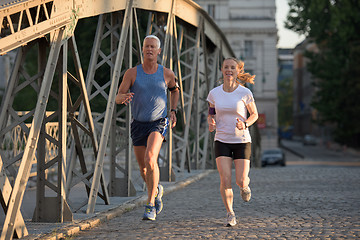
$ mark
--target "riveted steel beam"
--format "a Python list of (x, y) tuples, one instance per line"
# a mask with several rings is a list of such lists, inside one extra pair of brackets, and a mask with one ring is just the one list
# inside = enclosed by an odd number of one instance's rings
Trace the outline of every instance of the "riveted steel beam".
[(15, 221), (18, 216), (23, 198), (27, 181), (29, 177), (33, 157), (34, 157), (40, 131), (43, 120), (43, 116), (45, 115), (46, 107), (54, 74), (56, 65), (63, 39), (64, 33), (64, 27), (55, 31), (49, 55), (49, 60), (46, 67), (42, 84), (40, 89), (39, 96), (29, 134), (28, 138), (18, 171), (18, 173), (14, 183), (13, 190), (9, 201), (8, 210), (6, 215), (2, 232), (0, 239), (12, 239), (15, 228)]
[[(5, 6), (0, 4), (0, 54), (4, 54), (13, 49), (18, 48), (18, 55), (2, 104), (0, 115), (0, 141), (4, 142), (11, 129), (18, 129), (23, 133), (16, 142), (26, 143), (24, 152), (18, 149), (2, 160), (7, 179), (15, 179), (12, 188), (14, 193), (9, 198), (14, 204), (9, 204), (2, 236), (9, 237), (20, 229), (12, 225), (22, 217), (18, 214), (31, 165), (38, 160), (37, 176), (39, 183), (38, 198), (44, 201), (42, 188), (46, 186), (56, 192), (57, 198), (59, 221), (64, 221), (65, 203), (70, 202), (69, 194), (72, 187), (79, 183), (84, 182), (88, 199), (80, 205), (72, 207), (73, 212), (87, 204), (87, 213), (94, 212), (97, 195), (109, 204), (108, 191), (115, 196), (119, 188), (125, 190), (125, 195), (129, 196), (133, 194), (132, 177), (132, 149), (130, 135), (131, 107), (115, 106), (114, 100), (120, 80), (126, 69), (142, 62), (141, 42), (143, 37), (139, 22), (144, 20), (144, 12), (148, 17), (148, 26), (145, 32), (157, 35), (163, 43), (163, 50), (159, 62), (174, 71), (180, 85), (180, 98), (177, 128), (170, 130), (167, 144), (164, 144), (159, 157), (165, 170), (162, 180), (172, 181), (174, 176), (173, 170), (178, 171), (215, 167), (212, 146), (213, 135), (207, 131), (206, 114), (207, 104), (206, 99), (207, 93), (215, 86), (220, 75), (220, 64), (224, 57), (234, 56), (224, 35), (208, 15), (195, 3), (189, 0), (159, 0), (155, 1), (137, 0), (89, 0), (28, 0)], [(85, 84), (75, 40), (72, 36), (77, 20), (91, 16), (99, 16), (98, 27), (96, 32)], [(51, 49), (46, 62), (46, 51), (39, 51), (38, 55), (40, 60), (38, 73), (31, 77), (22, 66), (27, 51), (44, 36), (50, 37)], [(20, 115), (12, 107), (15, 94), (28, 87), (32, 88), (38, 95), (37, 107)], [(44, 114), (49, 95), (60, 100), (62, 107), (56, 113)], [(77, 74), (72, 74), (66, 71), (67, 41), (70, 37), (69, 44), (76, 67)], [(66, 114), (67, 112), (72, 132), (69, 164), (65, 166), (67, 149)], [(57, 117), (58, 121), (59, 137), (47, 134), (44, 126)], [(91, 104), (101, 98), (105, 99), (107, 109), (102, 113), (91, 112)], [(56, 66), (59, 70), (60, 93), (51, 92), (51, 85)], [(73, 103), (68, 83), (64, 80), (69, 80), (80, 89), (80, 96)], [(105, 83), (97, 82), (96, 74), (105, 68), (109, 69), (109, 81)], [(44, 147), (47, 142), (53, 144), (59, 151), (55, 157), (47, 159), (48, 153)], [(94, 161), (87, 162), (85, 148), (82, 142), (84, 138), (88, 138)], [(56, 183), (48, 181), (48, 173), (55, 168), (58, 174)], [(110, 167), (110, 179), (108, 190), (105, 181), (105, 165)], [(102, 44), (108, 40), (111, 46), (110, 52), (102, 49)], [(34, 158), (35, 149), (40, 159)], [(32, 117), (32, 124), (27, 123)], [(76, 166), (79, 161), (80, 171)], [(110, 164), (106, 165), (108, 159)]]

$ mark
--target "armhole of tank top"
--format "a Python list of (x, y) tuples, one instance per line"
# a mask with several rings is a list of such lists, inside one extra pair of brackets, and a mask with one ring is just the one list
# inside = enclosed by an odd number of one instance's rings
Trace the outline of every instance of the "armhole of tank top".
[(166, 87), (168, 87), (166, 80), (165, 71), (165, 67), (161, 65), (162, 67), (163, 75), (163, 79), (165, 83)]
[(135, 85), (134, 84), (137, 78), (137, 74), (139, 70), (139, 67), (141, 67), (141, 64), (140, 64), (136, 66), (135, 77), (134, 76), (134, 81), (131, 86), (131, 87)]

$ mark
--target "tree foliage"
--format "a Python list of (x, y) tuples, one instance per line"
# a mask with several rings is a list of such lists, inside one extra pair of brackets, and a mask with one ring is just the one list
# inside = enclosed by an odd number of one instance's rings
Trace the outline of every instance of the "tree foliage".
[(306, 52), (306, 55), (309, 60), (308, 69), (315, 79), (314, 85), (317, 89), (312, 105), (320, 114), (320, 123), (328, 122), (335, 125), (334, 136), (337, 141), (343, 144), (360, 147), (360, 125), (357, 123), (360, 116), (360, 104), (358, 103), (360, 90), (360, 1), (356, 0), (289, 0), (290, 9), (285, 26), (289, 29), (301, 34), (303, 34), (316, 43), (319, 51), (313, 52)]
[(293, 82), (291, 78), (286, 78), (279, 82), (278, 91), (278, 112), (279, 110), (278, 116), (279, 126), (284, 127), (288, 127), (292, 125), (293, 125), (292, 117), (293, 113)]

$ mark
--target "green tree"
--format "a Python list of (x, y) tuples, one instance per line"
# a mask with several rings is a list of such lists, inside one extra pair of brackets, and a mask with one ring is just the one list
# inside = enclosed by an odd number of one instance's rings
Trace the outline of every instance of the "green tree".
[(360, 90), (360, 13), (360, 1), (356, 0), (289, 0), (290, 9), (285, 26), (289, 29), (304, 35), (316, 43), (319, 51), (307, 52), (305, 54), (310, 61), (308, 64), (308, 70), (315, 78), (314, 86), (318, 88), (312, 103), (313, 107), (318, 110), (320, 116), (319, 123), (329, 122), (335, 125), (334, 134), (334, 139), (340, 143), (356, 147), (360, 147), (360, 127), (357, 120), (360, 116), (360, 105), (358, 102)]
[(293, 114), (293, 80), (290, 78), (286, 78), (279, 82), (278, 91), (278, 110), (279, 126), (283, 127), (287, 127), (293, 125), (293, 120), (292, 122)]

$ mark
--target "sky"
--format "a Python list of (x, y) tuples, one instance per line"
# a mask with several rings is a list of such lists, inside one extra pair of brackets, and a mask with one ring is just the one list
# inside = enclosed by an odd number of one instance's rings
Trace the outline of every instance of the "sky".
[(290, 30), (286, 29), (285, 30), (284, 24), (288, 11), (289, 11), (288, 0), (276, 0), (276, 22), (278, 30), (279, 39), (278, 41), (277, 48), (293, 48), (304, 39), (304, 36), (300, 36), (296, 33)]

